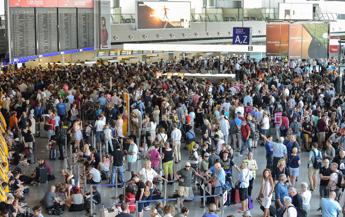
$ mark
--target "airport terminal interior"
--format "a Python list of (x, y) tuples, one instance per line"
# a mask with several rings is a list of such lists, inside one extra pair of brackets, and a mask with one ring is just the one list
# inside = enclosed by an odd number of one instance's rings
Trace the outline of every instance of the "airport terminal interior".
[(344, 92), (345, 54), (345, 1), (335, 0), (4, 0), (0, 1), (0, 217), (94, 216), (99, 217), (315, 217), (345, 217), (345, 96)]

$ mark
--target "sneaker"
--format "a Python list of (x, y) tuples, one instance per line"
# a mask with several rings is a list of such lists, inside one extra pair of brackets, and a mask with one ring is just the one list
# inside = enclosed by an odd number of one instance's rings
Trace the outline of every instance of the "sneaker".
[(144, 207), (144, 211), (149, 211), (150, 209), (150, 207), (148, 206), (146, 207)]

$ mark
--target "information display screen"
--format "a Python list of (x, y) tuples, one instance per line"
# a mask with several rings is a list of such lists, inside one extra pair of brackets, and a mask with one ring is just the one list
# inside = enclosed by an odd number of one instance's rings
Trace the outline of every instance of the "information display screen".
[(93, 0), (9, 0), (9, 6), (12, 7), (49, 7), (54, 8), (60, 7), (79, 8), (93, 8)]
[(62, 9), (58, 9), (59, 13), (58, 15), (59, 37), (59, 51), (76, 49), (78, 48), (77, 43), (77, 33), (76, 35), (77, 28), (76, 9), (66, 8), (60, 8)]
[(140, 1), (137, 5), (137, 25), (138, 29), (155, 29), (178, 28), (190, 28), (190, 19), (191, 15), (190, 2), (170, 2), (172, 1), (167, 2), (149, 1)]
[(78, 48), (93, 47), (94, 47), (94, 22), (93, 9), (78, 9)]
[(10, 41), (12, 52), (12, 56), (15, 57), (28, 56), (35, 55), (36, 51), (35, 40), (35, 14), (33, 8), (13, 8), (10, 11), (11, 20), (10, 18), (11, 32), (11, 37)]
[(37, 54), (41, 54), (46, 53), (55, 52), (58, 50), (57, 33), (57, 9), (55, 8), (37, 8), (36, 11), (36, 32), (37, 50)]

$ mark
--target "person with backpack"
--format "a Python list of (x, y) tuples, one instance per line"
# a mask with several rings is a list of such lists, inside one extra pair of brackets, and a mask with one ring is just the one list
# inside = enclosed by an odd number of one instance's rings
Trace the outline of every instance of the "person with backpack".
[(338, 169), (338, 164), (334, 162), (332, 162), (330, 167), (332, 172), (329, 179), (328, 187), (329, 191), (334, 191), (336, 193), (337, 197), (338, 198), (340, 194), (339, 193), (340, 190), (342, 186), (341, 187), (342, 183), (343, 175)]
[(292, 205), (292, 200), (289, 196), (285, 196), (283, 200), (284, 200), (284, 204), (285, 210), (283, 214), (283, 217), (295, 217), (299, 216), (297, 214), (297, 210), (293, 204)]
[(321, 151), (318, 150), (318, 143), (313, 143), (312, 148), (312, 149), (309, 153), (308, 173), (308, 176), (310, 184), (310, 190), (313, 191), (316, 189), (317, 183), (317, 176), (319, 173), (319, 169), (321, 168), (322, 164), (322, 155)]
[(291, 197), (292, 201), (292, 203), (296, 209), (297, 213), (297, 217), (306, 217), (306, 212), (303, 208), (303, 199), (301, 195), (297, 192), (296, 188), (290, 186), (288, 190), (289, 192), (289, 196)]

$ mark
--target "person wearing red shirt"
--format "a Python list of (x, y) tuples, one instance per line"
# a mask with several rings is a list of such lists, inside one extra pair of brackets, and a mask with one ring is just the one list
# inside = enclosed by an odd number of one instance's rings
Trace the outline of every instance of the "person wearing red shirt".
[(249, 144), (249, 138), (251, 133), (252, 133), (249, 125), (246, 120), (243, 120), (242, 123), (241, 129), (240, 129), (242, 137), (242, 142), (243, 140), (240, 152), (240, 156), (242, 156), (244, 151), (245, 151), (247, 148), (250, 153), (251, 149), (251, 148)]

